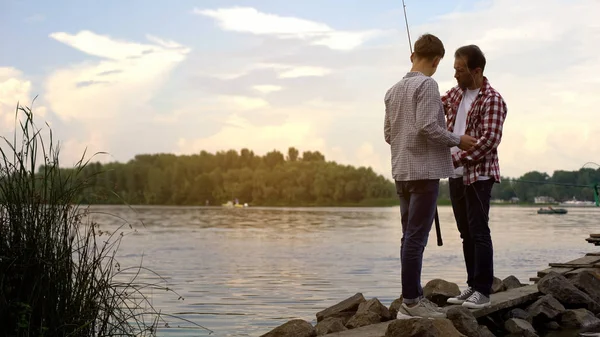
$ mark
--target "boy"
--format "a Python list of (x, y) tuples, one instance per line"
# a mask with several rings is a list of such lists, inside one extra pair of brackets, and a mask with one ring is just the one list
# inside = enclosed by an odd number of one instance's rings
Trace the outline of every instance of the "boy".
[(443, 43), (434, 35), (424, 34), (415, 42), (414, 51), (411, 55), (412, 69), (401, 80), (388, 90), (385, 96), (385, 120), (384, 131), (385, 139), (391, 149), (392, 173), (400, 201), (401, 219), (403, 236), (401, 240), (401, 269), (403, 303), (400, 312), (412, 316), (437, 318), (446, 316), (433, 303), (423, 298), (423, 290), (420, 283), (423, 254), (433, 222), (439, 189), (439, 179), (451, 176), (454, 170), (450, 150), (454, 145), (466, 150), (475, 144), (476, 140), (468, 135), (458, 136), (447, 130), (443, 107), (437, 83), (432, 77), (445, 53)]

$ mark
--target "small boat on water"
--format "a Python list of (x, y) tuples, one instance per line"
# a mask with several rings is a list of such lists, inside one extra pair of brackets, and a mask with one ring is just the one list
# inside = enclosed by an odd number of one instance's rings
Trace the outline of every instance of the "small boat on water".
[(560, 208), (557, 209), (550, 207), (546, 208), (541, 208), (536, 212), (539, 214), (567, 214), (568, 211), (566, 209)]

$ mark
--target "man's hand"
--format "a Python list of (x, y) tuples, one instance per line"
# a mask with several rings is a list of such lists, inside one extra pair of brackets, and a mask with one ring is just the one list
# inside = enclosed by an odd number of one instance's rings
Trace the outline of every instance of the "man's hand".
[(460, 149), (465, 151), (470, 149), (472, 147), (477, 143), (477, 139), (471, 136), (467, 135), (463, 135), (461, 136), (460, 137), (460, 142), (458, 146), (459, 148)]

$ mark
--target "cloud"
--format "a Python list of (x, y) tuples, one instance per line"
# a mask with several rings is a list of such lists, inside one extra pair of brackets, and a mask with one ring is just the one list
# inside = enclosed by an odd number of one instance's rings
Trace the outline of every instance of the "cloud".
[(370, 38), (381, 35), (382, 31), (376, 29), (364, 31), (356, 31), (352, 32), (335, 30), (326, 24), (299, 18), (279, 16), (274, 14), (264, 13), (249, 7), (230, 7), (232, 8), (209, 9), (194, 9), (193, 13), (216, 19), (222, 29), (229, 31), (259, 35), (266, 35), (275, 36), (281, 39), (297, 39), (306, 40), (315, 45), (325, 46), (332, 49), (339, 50), (351, 50), (356, 48), (361, 45)]
[(258, 91), (264, 94), (267, 94), (275, 92), (280, 91), (283, 89), (281, 86), (273, 85), (256, 85), (252, 87), (253, 89)]
[[(600, 48), (594, 43), (600, 36), (600, 27), (594, 23), (593, 13), (600, 13), (600, 2), (588, 0), (576, 0), (565, 6), (564, 2), (535, 0), (523, 4), (515, 0), (494, 0), (467, 11), (449, 13), (412, 27), (413, 42), (422, 33), (431, 32), (443, 39), (448, 53), (435, 76), (442, 92), (455, 85), (452, 66), (454, 50), (463, 44), (477, 43), (487, 55), (486, 75), (507, 101), (509, 111), (500, 152), (502, 175), (518, 176), (534, 168), (551, 173), (554, 169), (577, 169), (584, 163), (600, 155), (600, 150), (593, 146), (595, 130), (592, 126), (600, 99), (596, 94), (600, 89), (600, 79), (592, 74), (600, 73)], [(269, 107), (259, 111), (263, 114), (276, 110), (286, 116), (292, 116), (291, 107), (306, 101), (321, 101), (332, 110), (321, 110), (340, 120), (331, 122), (328, 128), (319, 127), (314, 136), (323, 139), (325, 154), (332, 158), (339, 158), (347, 163), (360, 165), (370, 162), (377, 171), (389, 176), (389, 150), (382, 137), (383, 93), (410, 69), (404, 30), (399, 29), (386, 44), (368, 45), (361, 40), (348, 49), (321, 48), (325, 33), (336, 40), (335, 30), (326, 24), (295, 18), (266, 14), (252, 8), (228, 8), (211, 10), (195, 10), (197, 14), (214, 18), (224, 31), (265, 36), (263, 43), (248, 49), (244, 54), (246, 62), (237, 53), (235, 63), (242, 65), (236, 75), (222, 80), (230, 88), (252, 96), (244, 89), (262, 83), (271, 83), (286, 89), (268, 95)], [(294, 78), (293, 73), (320, 75)], [(223, 69), (232, 69), (225, 66), (232, 58), (223, 58)], [(299, 40), (301, 44), (288, 44), (289, 39)], [(344, 109), (337, 109), (335, 104), (345, 104)], [(281, 143), (282, 151), (288, 145)], [(253, 121), (260, 126), (260, 119)], [(293, 69), (287, 72), (283, 66)], [(307, 69), (323, 69), (312, 72)]]
[(16, 115), (17, 104), (23, 107), (27, 107), (31, 108), (34, 114), (34, 120), (39, 124), (38, 120), (45, 117), (47, 109), (38, 103), (34, 103), (31, 91), (33, 86), (31, 80), (25, 78), (22, 72), (17, 69), (9, 67), (0, 67), (0, 130), (2, 133), (15, 131), (15, 117), (22, 115), (20, 113)]
[[(287, 17), (246, 7), (215, 9), (195, 9), (195, 14), (214, 20), (224, 35), (235, 35), (240, 44), (205, 48), (198, 52), (169, 39), (148, 35), (145, 41), (125, 40), (88, 31), (73, 33), (58, 32), (51, 35), (52, 39), (86, 55), (84, 62), (59, 67), (45, 79), (42, 103), (48, 107), (73, 158), (86, 145), (98, 144), (93, 150), (109, 151), (118, 160), (125, 161), (140, 153), (157, 152), (191, 153), (202, 149), (211, 151), (247, 147), (259, 153), (277, 149), (285, 152), (290, 145), (305, 150), (320, 150), (327, 158), (346, 164), (371, 166), (389, 178), (389, 148), (383, 139), (383, 94), (410, 69), (407, 41), (402, 23), (394, 33), (377, 28), (354, 31), (333, 28), (329, 21), (317, 22), (302, 18)], [(453, 86), (452, 51), (464, 44), (477, 43), (487, 55), (486, 75), (505, 98), (509, 109), (500, 151), (501, 174), (514, 177), (534, 169), (550, 173), (557, 169), (576, 169), (600, 156), (600, 147), (595, 146), (597, 108), (600, 104), (600, 49), (596, 42), (600, 39), (600, 27), (593, 16), (600, 11), (600, 3), (592, 0), (572, 0), (567, 7), (559, 0), (533, 0), (523, 3), (513, 0), (494, 0), (485, 2), (467, 11), (457, 11), (411, 26), (413, 41), (422, 33), (433, 32), (445, 42), (447, 54), (434, 77), (443, 91)], [(29, 100), (34, 82), (12, 68), (3, 68), (0, 77), (0, 116), (4, 115), (6, 101), (13, 113), (16, 96)]]
[[(82, 31), (75, 34), (60, 32), (50, 34), (51, 38), (86, 54), (100, 59), (91, 58), (83, 62), (58, 69), (50, 74), (45, 83), (45, 100), (51, 109), (65, 125), (77, 125), (86, 130), (75, 136), (79, 138), (65, 142), (65, 146), (72, 146), (80, 150), (80, 144), (87, 143), (97, 145), (95, 150), (112, 152), (118, 158), (123, 158), (123, 151), (127, 151), (127, 156), (133, 154), (123, 146), (124, 139), (135, 137), (146, 137), (145, 133), (135, 134), (130, 133), (151, 119), (156, 112), (152, 103), (164, 83), (168, 80), (170, 72), (179, 64), (185, 60), (190, 49), (175, 42), (165, 40), (152, 36), (146, 36), (151, 43), (139, 43), (121, 40), (89, 31)], [(96, 132), (101, 132), (103, 136), (89, 136)], [(64, 133), (65, 138), (74, 135)], [(107, 148), (97, 148), (100, 144)], [(74, 152), (68, 149), (64, 153)]]
[(292, 146), (296, 147), (300, 149), (321, 150), (325, 150), (325, 141), (319, 136), (318, 127), (309, 121), (291, 118), (281, 123), (274, 125), (261, 125), (253, 124), (245, 118), (237, 114), (232, 114), (224, 120), (224, 127), (215, 134), (205, 138), (198, 138), (194, 139), (180, 138), (178, 142), (178, 149), (177, 153), (184, 154), (196, 153), (202, 150), (215, 152), (224, 149), (240, 149), (246, 147), (251, 149), (258, 154), (263, 154), (274, 149), (279, 149), (282, 151), (281, 147), (284, 143), (285, 148)]

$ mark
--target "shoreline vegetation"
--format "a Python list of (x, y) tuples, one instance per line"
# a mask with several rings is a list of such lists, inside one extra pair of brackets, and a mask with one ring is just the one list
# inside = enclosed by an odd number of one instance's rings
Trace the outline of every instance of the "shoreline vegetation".
[[(261, 156), (248, 149), (221, 151), (211, 153), (204, 151), (191, 155), (178, 155), (163, 153), (137, 155), (128, 162), (90, 163), (82, 170), (82, 174), (89, 177), (89, 184), (77, 201), (86, 204), (115, 204), (177, 206), (220, 206), (229, 202), (241, 205), (275, 207), (375, 207), (398, 206), (398, 202), (393, 181), (369, 167), (356, 167), (326, 160), (325, 156), (317, 151), (301, 151), (291, 146), (286, 154), (273, 150)], [(600, 169), (582, 168), (576, 171), (557, 170), (551, 175), (536, 171), (529, 172), (518, 178), (502, 177), (502, 182), (495, 185), (492, 191), (492, 205), (497, 206), (546, 206), (573, 199), (587, 201), (595, 200), (593, 185), (600, 182)], [(448, 180), (441, 180), (438, 205), (450, 205)], [(546, 198), (542, 203), (534, 203), (537, 197)]]
[[(90, 187), (89, 182), (102, 176), (100, 172), (86, 172), (89, 162), (83, 156), (72, 168), (64, 169), (59, 167), (59, 146), (55, 143), (51, 130), (39, 129), (34, 123), (32, 110), (18, 105), (15, 114), (15, 134), (10, 136), (0, 136), (0, 323), (3, 334), (17, 337), (42, 336), (155, 336), (158, 330), (168, 327), (175, 321), (183, 322), (191, 328), (206, 329), (199, 325), (180, 317), (159, 311), (152, 306), (151, 292), (164, 292), (180, 300), (184, 299), (167, 285), (166, 279), (140, 264), (129, 266), (121, 266), (116, 258), (118, 249), (128, 234), (136, 231), (132, 223), (115, 215), (121, 226), (113, 232), (106, 232), (93, 220), (97, 213), (80, 204), (81, 195)], [(144, 275), (151, 275), (153, 280), (145, 281)], [(112, 215), (101, 211), (103, 216)]]

